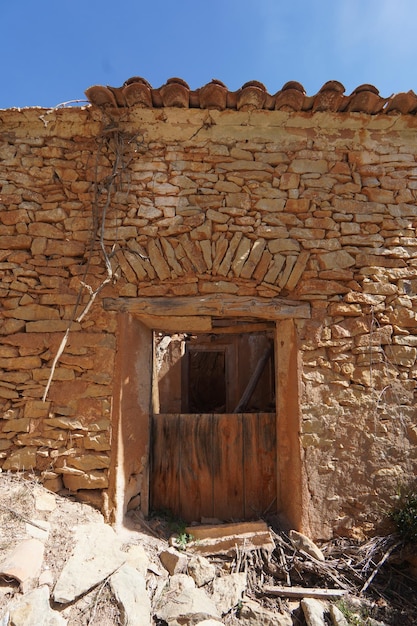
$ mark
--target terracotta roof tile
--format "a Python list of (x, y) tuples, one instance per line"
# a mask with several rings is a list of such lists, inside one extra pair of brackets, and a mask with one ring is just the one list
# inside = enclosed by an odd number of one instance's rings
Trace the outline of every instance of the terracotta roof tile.
[(372, 115), (381, 113), (388, 114), (417, 114), (417, 95), (412, 91), (393, 95), (388, 98), (381, 97), (378, 90), (372, 85), (366, 84), (358, 86), (350, 95), (345, 95), (345, 87), (338, 81), (327, 81), (315, 96), (307, 96), (304, 87), (296, 81), (287, 82), (278, 92), (272, 95), (268, 93), (265, 86), (257, 81), (246, 82), (238, 91), (229, 91), (224, 83), (215, 79), (195, 90), (191, 90), (188, 84), (180, 78), (171, 78), (161, 87), (154, 89), (144, 78), (135, 76), (127, 80), (121, 87), (101, 86), (93, 86), (88, 88), (85, 93), (91, 104), (103, 108), (123, 108), (137, 106), (147, 108), (175, 107), (186, 108), (252, 110), (259, 109), (293, 111), (305, 111), (358, 112)]

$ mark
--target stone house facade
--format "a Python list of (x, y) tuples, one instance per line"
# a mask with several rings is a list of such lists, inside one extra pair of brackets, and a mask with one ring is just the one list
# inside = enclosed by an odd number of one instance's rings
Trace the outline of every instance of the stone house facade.
[[(90, 87), (88, 107), (0, 110), (0, 464), (3, 470), (34, 472), (52, 490), (76, 493), (77, 497), (96, 503), (111, 521), (119, 521), (130, 506), (148, 514), (161, 492), (175, 487), (175, 468), (155, 481), (153, 438), (166, 415), (209, 414), (226, 464), (218, 495), (213, 498), (225, 501), (222, 518), (236, 516), (228, 507), (235, 496), (244, 499), (252, 475), (252, 499), (256, 491), (270, 491), (271, 505), (247, 505), (245, 517), (275, 511), (286, 523), (317, 538), (372, 531), (393, 503), (399, 485), (408, 484), (417, 474), (417, 97), (412, 92), (385, 99), (367, 84), (347, 96), (341, 83), (331, 82), (310, 98), (298, 83), (288, 83), (274, 96), (259, 83), (249, 83), (233, 93), (217, 80), (193, 92), (178, 78), (155, 90), (143, 79), (131, 79), (122, 88)], [(236, 452), (238, 435), (227, 438), (229, 416), (256, 413), (258, 440), (245, 436), (245, 417), (236, 417), (243, 447)], [(174, 455), (171, 434), (162, 440), (161, 466)], [(201, 432), (194, 441), (194, 475), (201, 470)], [(188, 353), (188, 371), (177, 365)], [(235, 457), (249, 457), (249, 464), (235, 463)], [(188, 434), (178, 436), (185, 452)], [(192, 399), (190, 389), (199, 389), (199, 399)]]

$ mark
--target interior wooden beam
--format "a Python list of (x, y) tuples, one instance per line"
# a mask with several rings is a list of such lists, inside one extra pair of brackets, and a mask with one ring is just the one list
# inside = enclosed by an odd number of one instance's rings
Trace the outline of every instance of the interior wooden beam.
[(250, 314), (259, 319), (272, 320), (294, 318), (310, 318), (310, 305), (305, 302), (298, 302), (275, 298), (267, 299), (243, 296), (239, 297), (221, 294), (195, 297), (164, 297), (110, 298), (103, 299), (103, 305), (106, 310), (125, 312), (135, 315), (162, 316), (204, 316), (227, 317), (246, 317)]
[(272, 342), (264, 352), (261, 356), (253, 373), (249, 380), (249, 381), (233, 413), (238, 413), (243, 412), (247, 409), (247, 405), (251, 398), (268, 361), (273, 353), (273, 347)]

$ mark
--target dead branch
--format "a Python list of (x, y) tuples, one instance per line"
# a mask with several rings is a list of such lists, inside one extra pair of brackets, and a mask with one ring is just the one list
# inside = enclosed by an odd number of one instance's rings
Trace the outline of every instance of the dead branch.
[(363, 592), (367, 589), (378, 572), (382, 566), (387, 560), (393, 551), (399, 546), (401, 542), (397, 542), (391, 546), (387, 549), (375, 568), (364, 584), (360, 591)]
[(45, 403), (49, 390), (55, 371), (58, 361), (64, 350), (68, 339), (69, 331), (70, 333), (71, 324), (69, 324), (55, 356), (52, 364), (51, 369), (45, 389), (42, 399)]

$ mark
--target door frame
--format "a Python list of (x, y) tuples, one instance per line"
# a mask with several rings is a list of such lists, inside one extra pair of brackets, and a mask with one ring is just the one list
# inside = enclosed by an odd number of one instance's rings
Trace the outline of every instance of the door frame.
[(207, 298), (134, 298), (104, 299), (104, 309), (118, 311), (118, 329), (114, 384), (112, 420), (112, 447), (109, 476), (108, 507), (110, 521), (120, 525), (130, 504), (134, 503), (146, 517), (149, 513), (149, 473), (152, 401), (153, 331), (158, 330), (173, 332), (211, 332), (211, 316), (229, 318), (249, 317), (254, 321), (274, 321), (277, 458), (277, 503), (290, 527), (308, 533), (308, 493), (302, 446), (300, 441), (301, 421), (300, 399), (301, 377), (301, 361), (295, 320), (310, 317), (310, 308), (306, 303), (250, 298), (252, 306), (248, 309), (248, 298), (229, 297), (220, 308)]

